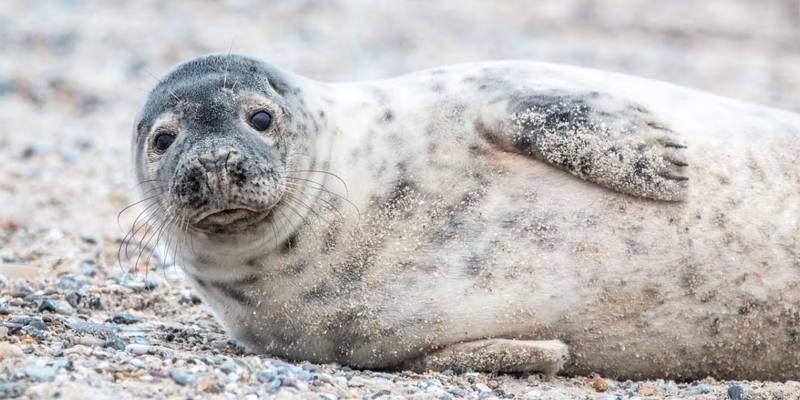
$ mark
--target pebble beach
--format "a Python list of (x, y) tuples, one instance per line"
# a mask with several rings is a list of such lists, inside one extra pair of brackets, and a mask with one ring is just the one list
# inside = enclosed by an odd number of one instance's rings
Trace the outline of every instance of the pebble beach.
[(556, 2), (402, 1), (155, 1), (44, 0), (0, 3), (0, 356), (0, 399), (189, 399), (208, 398), (231, 399), (288, 398), (315, 399), (726, 399), (800, 399), (800, 382), (720, 381), (710, 377), (698, 382), (622, 381), (596, 375), (575, 377), (444, 372), (421, 374), (408, 372), (355, 370), (336, 364), (299, 363), (247, 352), (228, 337), (192, 289), (171, 257), (153, 254), (153, 244), (126, 240), (127, 233), (141, 210), (129, 153), (132, 123), (151, 86), (176, 63), (201, 54), (234, 52), (255, 55), (281, 67), (319, 80), (344, 81), (383, 78), (444, 64), (493, 59), (525, 59), (578, 65), (653, 78), (789, 111), (800, 112), (800, 3), (796, 0), (663, 0), (568, 0)]

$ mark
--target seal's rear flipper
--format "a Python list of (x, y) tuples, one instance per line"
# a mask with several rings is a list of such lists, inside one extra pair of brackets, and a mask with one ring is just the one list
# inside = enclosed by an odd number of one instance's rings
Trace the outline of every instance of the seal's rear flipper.
[(425, 355), (406, 363), (403, 367), (409, 369), (422, 372), (430, 370), (440, 370), (450, 369), (457, 372), (472, 370), (476, 371), (509, 373), (514, 372), (533, 372), (553, 375), (560, 371), (564, 364), (568, 359), (569, 354), (567, 345), (558, 340), (540, 341), (505, 339), (485, 339), (450, 345)]

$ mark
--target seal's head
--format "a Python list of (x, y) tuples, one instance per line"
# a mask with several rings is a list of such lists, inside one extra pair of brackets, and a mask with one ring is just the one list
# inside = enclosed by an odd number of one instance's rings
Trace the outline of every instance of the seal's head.
[(283, 74), (266, 64), (247, 57), (235, 55), (209, 55), (192, 60), (178, 66), (159, 82), (150, 94), (135, 126), (133, 152), (138, 179), (144, 183), (145, 195), (155, 192), (163, 199), (158, 204), (161, 219), (208, 234), (239, 233), (251, 231), (263, 224), (287, 192), (285, 173), (292, 162), (290, 155), (304, 152), (306, 124), (296, 122), (297, 107), (292, 96), (293, 88), (287, 83)]

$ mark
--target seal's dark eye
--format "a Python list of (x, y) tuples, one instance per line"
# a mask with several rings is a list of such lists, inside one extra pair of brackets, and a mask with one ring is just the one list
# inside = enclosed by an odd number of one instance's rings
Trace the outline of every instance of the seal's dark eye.
[(165, 133), (158, 133), (154, 141), (154, 147), (156, 152), (161, 153), (165, 152), (175, 140), (175, 136), (173, 134)]
[(268, 129), (271, 125), (272, 120), (272, 116), (266, 111), (261, 110), (254, 113), (250, 116), (250, 124), (257, 130), (262, 132)]

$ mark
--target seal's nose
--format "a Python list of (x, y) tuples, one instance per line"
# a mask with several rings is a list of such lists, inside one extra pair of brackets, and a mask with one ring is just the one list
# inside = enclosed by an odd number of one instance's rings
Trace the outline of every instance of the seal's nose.
[(241, 161), (241, 152), (234, 147), (225, 145), (212, 150), (201, 155), (200, 154), (199, 160), (202, 166), (208, 171), (216, 171), (224, 169)]

